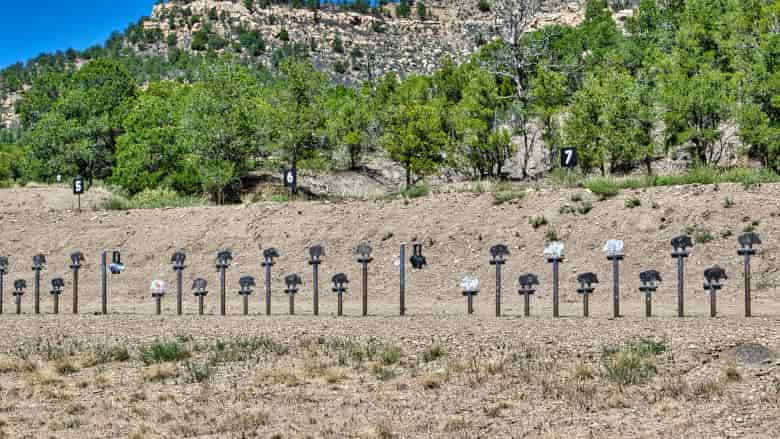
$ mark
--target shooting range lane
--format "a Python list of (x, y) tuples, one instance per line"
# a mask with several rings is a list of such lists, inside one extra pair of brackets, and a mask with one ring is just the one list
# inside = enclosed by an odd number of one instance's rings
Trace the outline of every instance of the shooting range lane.
[[(27, 279), (23, 313), (33, 311), (34, 276), (29, 264), (33, 255), (45, 254), (48, 266), (41, 273), (41, 285), (47, 288), (56, 276), (65, 280), (60, 303), (72, 303), (71, 253), (77, 250), (85, 255), (79, 274), (79, 313), (100, 312), (100, 254), (107, 249), (120, 249), (126, 269), (121, 275), (109, 275), (109, 313), (154, 313), (148, 286), (157, 277), (171, 287), (178, 284), (170, 259), (177, 250), (187, 253), (182, 313), (197, 314), (197, 302), (188, 287), (197, 276), (208, 280), (205, 314), (219, 313), (220, 281), (214, 262), (218, 252), (229, 249), (234, 257), (226, 274), (226, 315), (242, 314), (242, 300), (236, 293), (240, 276), (253, 276), (258, 284), (249, 302), (249, 314), (265, 314), (263, 250), (274, 246), (279, 252), (271, 272), (273, 315), (290, 313), (283, 276), (298, 272), (303, 282), (295, 299), (295, 315), (313, 314), (312, 280), (309, 247), (320, 244), (328, 250), (318, 267), (320, 315), (335, 315), (337, 296), (331, 293), (333, 275), (343, 271), (351, 281), (343, 303), (345, 317), (362, 315), (362, 265), (356, 261), (355, 247), (364, 241), (372, 246), (367, 289), (369, 316), (399, 314), (399, 247), (407, 242), (407, 263), (415, 243), (422, 243), (427, 266), (420, 270), (405, 269), (405, 314), (464, 314), (465, 302), (458, 285), (461, 276), (468, 273), (482, 280), (482, 293), (474, 297), (474, 313), (479, 316), (495, 316), (495, 266), (489, 264), (491, 246), (504, 242), (510, 251), (502, 268), (501, 316), (523, 315), (523, 299), (515, 293), (519, 274), (534, 273), (540, 278), (531, 305), (533, 316), (552, 316), (552, 267), (542, 253), (548, 228), (554, 228), (565, 245), (564, 261), (560, 266), (560, 317), (582, 316), (576, 274), (592, 270), (605, 284), (590, 299), (590, 318), (609, 318), (613, 313), (611, 283), (613, 266), (601, 253), (606, 239), (615, 238), (625, 242), (625, 259), (620, 262), (620, 315), (644, 316), (645, 298), (638, 290), (638, 274), (652, 266), (666, 278), (653, 295), (653, 316), (677, 315), (677, 260), (671, 256), (670, 240), (692, 225), (709, 230), (713, 240), (693, 245), (685, 262), (685, 316), (709, 316), (709, 298), (702, 288), (702, 271), (717, 264), (730, 275), (717, 297), (718, 317), (744, 316), (744, 258), (738, 254), (737, 235), (754, 222), (763, 242), (751, 259), (751, 314), (780, 316), (780, 302), (777, 297), (780, 217), (780, 185), (770, 184), (746, 190), (740, 185), (721, 184), (719, 188), (690, 186), (630, 191), (603, 202), (584, 190), (531, 191), (517, 204), (494, 205), (493, 195), (456, 192), (411, 200), (335, 202), (261, 203), (235, 206), (121, 211), (85, 211), (80, 215), (65, 210), (29, 208), (31, 201), (3, 200), (0, 254), (10, 257), (5, 282), (5, 307), (12, 310), (11, 286), (14, 279)], [(579, 193), (595, 207), (586, 215), (560, 212)], [(161, 305), (163, 315), (176, 315), (176, 300), (166, 297)], [(542, 215), (550, 224), (534, 230), (528, 218)], [(626, 209), (624, 198), (636, 196), (642, 200), (641, 207)], [(41, 293), (41, 313), (49, 314), (51, 296)], [(722, 208), (722, 200), (728, 195), (736, 201), (735, 207)], [(11, 198), (23, 195), (23, 189), (15, 189)], [(720, 237), (723, 230), (731, 230), (732, 236)]]
[[(347, 317), (282, 316), (249, 318), (242, 316), (111, 316), (62, 314), (33, 320), (28, 316), (5, 316), (3, 328), (15, 337), (0, 337), (0, 352), (12, 352), (20, 346), (34, 346), (41, 341), (51, 341), (54, 346), (69, 346), (78, 342), (82, 351), (97, 346), (126, 346), (134, 359), (100, 366), (105, 390), (99, 389), (96, 368), (86, 368), (61, 378), (71, 399), (46, 399), (45, 393), (31, 392), (45, 409), (30, 411), (25, 404), (9, 404), (8, 420), (25, 419), (23, 424), (12, 423), (10, 428), (26, 427), (26, 433), (39, 438), (52, 427), (51, 413), (61, 414), (76, 400), (83, 406), (81, 431), (104, 431), (126, 438), (149, 411), (173, 414), (170, 422), (156, 425), (160, 432), (173, 431), (182, 424), (198, 432), (213, 431), (237, 413), (266, 413), (265, 421), (257, 426), (259, 437), (269, 437), (282, 430), (317, 437), (329, 428), (346, 436), (355, 436), (388, 418), (394, 432), (405, 437), (449, 437), (444, 427), (455, 416), (465, 419), (485, 437), (514, 437), (537, 434), (539, 420), (570, 438), (591, 434), (597, 437), (674, 437), (682, 423), (696, 429), (695, 437), (747, 437), (752, 431), (779, 431), (780, 421), (762, 398), (746, 398), (740, 395), (758, 395), (761, 386), (769, 388), (774, 378), (766, 366), (738, 363), (744, 379), (728, 384), (720, 397), (656, 403), (647, 395), (656, 385), (633, 386), (627, 391), (646, 396), (605, 408), (584, 411), (575, 404), (544, 396), (538, 386), (518, 379), (516, 364), (506, 364), (503, 372), (482, 375), (456, 369), (457, 364), (469, 364), (471, 357), (485, 365), (516, 353), (542, 359), (557, 358), (568, 373), (585, 360), (596, 368), (604, 347), (651, 335), (664, 342), (674, 363), (658, 362), (660, 372), (685, 370), (689, 382), (722, 375), (734, 348), (747, 340), (780, 352), (780, 335), (777, 318), (697, 319), (626, 317), (617, 320), (569, 318), (492, 318), (492, 281), (487, 284), (486, 319), (465, 316)], [(342, 339), (365, 344), (371, 339), (401, 347), (402, 361), (392, 366), (399, 376), (386, 382), (379, 381), (370, 367), (334, 368), (344, 374), (334, 385), (311, 373), (310, 349)], [(214, 367), (208, 386), (188, 382), (187, 361), (200, 364), (217, 341), (255, 336), (264, 336), (290, 349), (284, 355), (266, 354), (258, 360), (223, 362)], [(174, 336), (205, 347), (192, 352), (193, 357), (178, 363), (179, 377), (158, 381), (144, 381), (141, 375), (156, 368), (142, 363), (137, 356), (140, 349), (158, 339), (172, 340)], [(446, 349), (446, 357), (425, 363), (420, 359), (435, 340)], [(499, 417), (489, 417), (484, 410), (505, 401), (509, 403)], [(2, 388), (13, 388), (19, 374), (0, 374)], [(669, 421), (668, 406), (680, 409), (674, 423)], [(107, 416), (103, 407), (109, 402), (118, 415)], [(425, 379), (436, 380), (438, 388), (426, 389)], [(63, 333), (78, 335), (63, 340)], [(605, 381), (584, 381), (602, 386)], [(602, 388), (599, 398), (609, 398)]]

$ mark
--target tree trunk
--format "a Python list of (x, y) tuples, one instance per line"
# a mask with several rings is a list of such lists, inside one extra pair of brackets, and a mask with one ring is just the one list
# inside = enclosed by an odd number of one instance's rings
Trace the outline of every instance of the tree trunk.
[(411, 165), (410, 160), (407, 160), (405, 164), (406, 172), (406, 187), (408, 190), (411, 186), (411, 169), (410, 171)]

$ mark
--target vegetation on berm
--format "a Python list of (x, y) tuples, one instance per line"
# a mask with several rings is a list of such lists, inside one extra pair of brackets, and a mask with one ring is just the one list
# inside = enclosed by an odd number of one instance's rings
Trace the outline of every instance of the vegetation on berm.
[[(252, 59), (231, 54), (232, 46), (217, 56), (219, 42), (204, 26), (203, 51), (195, 54), (176, 48), (167, 59), (142, 57), (123, 45), (130, 39), (141, 42), (164, 38), (149, 30), (140, 33), (136, 26), (111, 37), (103, 47), (38, 57), (26, 65), (14, 65), (0, 72), (0, 90), (18, 90), (23, 82), (31, 85), (18, 105), (22, 128), (0, 135), (0, 181), (51, 181), (56, 174), (106, 180), (125, 189), (129, 198), (146, 190), (169, 188), (183, 194), (207, 193), (220, 202), (236, 196), (242, 176), (259, 167), (275, 168), (281, 163), (318, 169), (357, 168), (367, 152), (382, 148), (406, 170), (408, 187), (446, 165), (478, 177), (501, 175), (506, 158), (516, 154), (517, 142), (527, 151), (545, 147), (555, 153), (562, 145), (577, 146), (582, 172), (615, 173), (642, 166), (650, 173), (652, 160), (687, 147), (694, 164), (703, 167), (716, 163), (728, 151), (724, 125), (735, 124), (746, 154), (761, 161), (769, 174), (780, 168), (780, 2), (763, 0), (643, 0), (621, 33), (604, 0), (589, 0), (584, 21), (578, 27), (550, 26), (524, 33), (519, 40), (500, 39), (486, 44), (469, 61), (458, 66), (446, 59), (433, 75), (413, 75), (400, 79), (391, 74), (354, 86), (337, 85), (311, 65), (306, 49), (292, 45), (275, 53), (269, 67), (257, 65)], [(252, 54), (264, 51), (262, 36), (247, 32), (240, 40)], [(78, 58), (93, 60), (77, 70), (68, 61)], [(542, 130), (538, 139), (532, 126), (538, 123)]]

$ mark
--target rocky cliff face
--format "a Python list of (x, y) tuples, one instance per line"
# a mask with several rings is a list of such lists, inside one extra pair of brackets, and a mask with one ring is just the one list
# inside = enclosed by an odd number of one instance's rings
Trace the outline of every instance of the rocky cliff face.
[(12, 93), (6, 96), (0, 96), (0, 129), (5, 128), (14, 128), (18, 126), (19, 122), (18, 116), (15, 112), (15, 105), (21, 96), (19, 93)]
[[(430, 0), (426, 2), (427, 16), (421, 20), (414, 11), (410, 18), (397, 18), (394, 4), (386, 5), (382, 18), (369, 15), (331, 10), (315, 11), (278, 6), (248, 10), (242, 2), (198, 0), (185, 5), (174, 3), (159, 4), (155, 7), (150, 18), (143, 23), (146, 29), (161, 29), (163, 36), (161, 41), (138, 50), (163, 55), (167, 53), (170, 35), (174, 35), (177, 48), (190, 50), (194, 35), (205, 27), (231, 42), (238, 41), (241, 29), (259, 31), (266, 43), (266, 50), (258, 57), (267, 62), (271, 60), (272, 52), (286, 44), (297, 44), (307, 48), (314, 63), (321, 68), (332, 71), (347, 81), (366, 80), (392, 71), (401, 75), (432, 72), (446, 56), (459, 63), (476, 51), (479, 45), (494, 38), (494, 15), (491, 11), (483, 12), (479, 10), (477, 0)], [(537, 27), (553, 23), (576, 25), (582, 18), (584, 0), (550, 0), (542, 2), (542, 9), (537, 20)], [(278, 36), (284, 29), (289, 37), (288, 42)], [(229, 43), (222, 51), (235, 50)], [(335, 41), (341, 40), (341, 48)]]

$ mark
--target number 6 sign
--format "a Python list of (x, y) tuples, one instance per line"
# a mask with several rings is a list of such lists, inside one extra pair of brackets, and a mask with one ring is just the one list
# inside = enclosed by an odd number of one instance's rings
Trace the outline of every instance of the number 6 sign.
[(571, 147), (561, 148), (561, 167), (569, 168), (573, 168), (577, 166), (577, 153), (576, 148)]
[(289, 188), (291, 193), (294, 194), (297, 192), (297, 169), (293, 168), (284, 171), (283, 176), (284, 186)]

